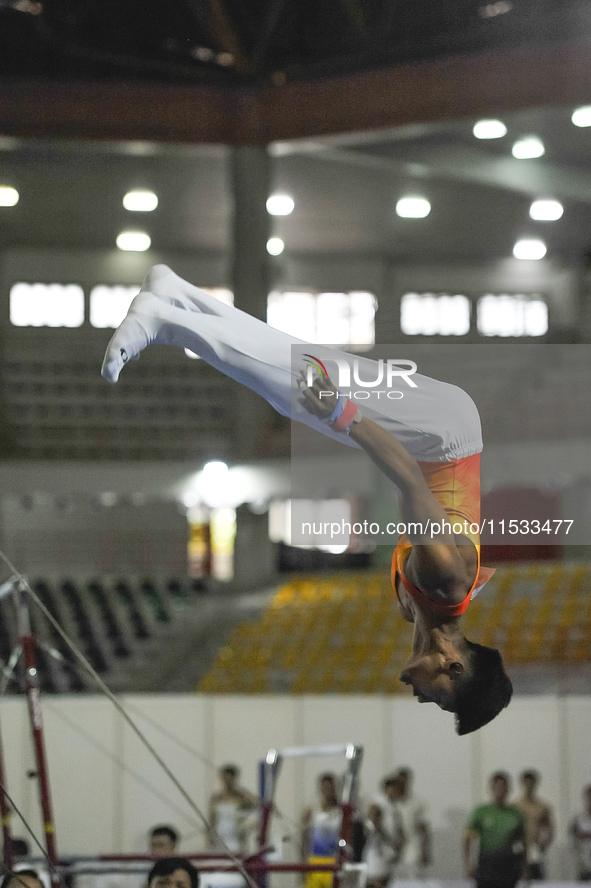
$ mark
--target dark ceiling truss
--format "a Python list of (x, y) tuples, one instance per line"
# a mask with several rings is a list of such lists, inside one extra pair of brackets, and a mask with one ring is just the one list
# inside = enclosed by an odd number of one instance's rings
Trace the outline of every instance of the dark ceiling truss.
[[(44, 0), (44, 12), (35, 28), (28, 24), (33, 42), (46, 43), (48, 74), (69, 77), (116, 79), (121, 76), (176, 81), (232, 82), (302, 79), (340, 75), (406, 62), (505, 47), (547, 42), (591, 33), (591, 4), (584, 0), (401, 0)], [(67, 63), (68, 57), (79, 61), (79, 67)]]
[(494, 116), (525, 108), (588, 105), (591, 95), (591, 38), (583, 35), (576, 39), (539, 46), (523, 46), (395, 66), (312, 82), (288, 81), (280, 86), (266, 83), (255, 88), (219, 86), (203, 83), (139, 83), (128, 80), (80, 82), (46, 77), (16, 77), (0, 79), (0, 132), (5, 137), (47, 138), (95, 140), (135, 140), (174, 143), (197, 143), (265, 145), (277, 142), (366, 132), (370, 138), (373, 131), (482, 116)]
[[(215, 0), (44, 0), (45, 15), (37, 17), (0, 7), (0, 132), (5, 136), (261, 145), (280, 141), (373, 130), (502, 113), (523, 108), (588, 103), (591, 96), (591, 2), (581, 0), (494, 0), (514, 4), (512, 42), (496, 41), (471, 51), (433, 52), (445, 31), (423, 31), (423, 54), (384, 64), (378, 48), (387, 40), (401, 40), (405, 27), (420, 30), (409, 18), (409, 9), (454, 12), (479, 11), (483, 0)], [(533, 7), (546, 16), (522, 37)], [(510, 13), (492, 20), (508, 26)], [(458, 27), (456, 44), (467, 35)]]

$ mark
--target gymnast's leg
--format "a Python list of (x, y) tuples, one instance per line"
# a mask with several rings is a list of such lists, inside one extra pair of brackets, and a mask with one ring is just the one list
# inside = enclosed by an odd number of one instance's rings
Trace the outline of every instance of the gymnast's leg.
[[(109, 382), (116, 382), (123, 367), (128, 360), (138, 357), (142, 349), (152, 343), (163, 343), (191, 349), (215, 368), (260, 394), (280, 413), (303, 422), (351, 446), (357, 446), (349, 437), (335, 432), (317, 417), (306, 412), (298, 403), (298, 379), (308, 345), (235, 308), (224, 304), (180, 278), (166, 266), (158, 265), (150, 270), (125, 319), (110, 341), (101, 372)], [(478, 413), (469, 396), (457, 387), (415, 373), (416, 387), (407, 390), (400, 400), (373, 397), (362, 404), (363, 413), (394, 434), (416, 460), (437, 462), (457, 459), (479, 452), (482, 448)], [(315, 347), (316, 354), (327, 361), (334, 355), (352, 365), (357, 360), (361, 379), (376, 380), (378, 362), (332, 349)], [(292, 346), (302, 346), (302, 362), (292, 362)]]

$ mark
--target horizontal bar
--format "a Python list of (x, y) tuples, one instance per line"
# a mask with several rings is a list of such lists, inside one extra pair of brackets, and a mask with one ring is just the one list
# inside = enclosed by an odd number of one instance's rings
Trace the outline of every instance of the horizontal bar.
[(335, 755), (345, 755), (349, 747), (356, 745), (354, 744), (344, 744), (340, 745), (333, 745), (302, 747), (290, 747), (276, 751), (282, 757), (297, 757), (312, 756)]
[[(340, 866), (336, 864), (294, 863), (268, 863), (256, 860), (243, 861), (243, 867), (249, 872), (291, 872), (295, 873), (324, 872), (332, 873), (340, 871)], [(215, 858), (205, 855), (186, 855), (185, 859), (196, 860), (196, 868), (201, 872), (240, 872), (239, 867), (228, 858)], [(70, 866), (68, 867), (60, 867), (61, 870), (66, 869), (75, 874), (100, 874), (115, 873), (128, 874), (145, 873), (145, 871), (135, 868), (123, 871), (116, 867), (108, 867), (102, 868), (87, 866), (80, 867)], [(129, 860), (128, 856), (125, 860)]]

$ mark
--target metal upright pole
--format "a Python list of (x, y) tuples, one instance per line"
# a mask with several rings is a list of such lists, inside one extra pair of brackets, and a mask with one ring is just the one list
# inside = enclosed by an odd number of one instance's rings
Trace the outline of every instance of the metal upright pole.
[(10, 808), (4, 790), (6, 783), (4, 764), (3, 747), (0, 733), (0, 810), (3, 840), (3, 861), (4, 865), (7, 870), (13, 870), (14, 858), (10, 822)]
[(14, 588), (19, 631), (23, 651), (29, 716), (36, 760), (40, 799), (48, 860), (50, 864), (50, 877), (53, 888), (60, 886), (59, 876), (56, 869), (58, 859), (45, 750), (43, 731), (43, 726), (38, 677), (35, 656), (35, 640), (32, 634), (29, 610), (26, 598), (26, 590), (16, 581)]

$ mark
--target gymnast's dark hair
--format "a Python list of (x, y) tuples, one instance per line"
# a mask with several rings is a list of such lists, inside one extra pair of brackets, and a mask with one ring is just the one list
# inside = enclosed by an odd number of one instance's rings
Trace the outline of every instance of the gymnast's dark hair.
[(149, 873), (147, 879), (147, 885), (150, 886), (152, 881), (155, 877), (168, 876), (172, 875), (177, 870), (184, 870), (189, 876), (191, 883), (191, 888), (199, 888), (199, 875), (197, 869), (188, 859), (180, 857), (163, 857), (156, 861)]
[(509, 705), (513, 692), (512, 684), (505, 671), (499, 651), (466, 641), (470, 654), (470, 667), (468, 675), (460, 685), (455, 696), (456, 731), (461, 736), (477, 730), (490, 722), (505, 708)]

